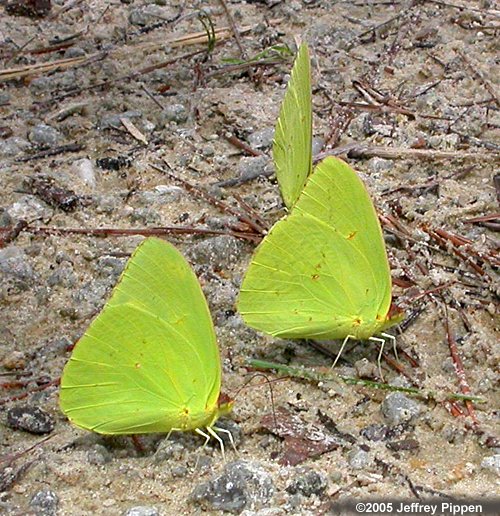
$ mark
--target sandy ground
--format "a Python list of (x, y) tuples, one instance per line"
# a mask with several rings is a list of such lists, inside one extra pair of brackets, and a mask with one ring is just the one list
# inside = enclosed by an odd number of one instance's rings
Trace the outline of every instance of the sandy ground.
[[(269, 160), (272, 132), (293, 58), (282, 50), (301, 37), (309, 42), (313, 60), (315, 144), (320, 152), (339, 154), (360, 172), (384, 220), (397, 302), (409, 315), (399, 339), (401, 372), (383, 362), (386, 382), (435, 392), (435, 399), (399, 398), (368, 386), (289, 379), (273, 384), (274, 406), (327, 433), (317, 413), (321, 410), (344, 436), (333, 450), (293, 466), (280, 464), (285, 441), (264, 428), (260, 419), (271, 411), (269, 388), (257, 379), (240, 391), (249, 376), (244, 360), (253, 357), (324, 371), (332, 359), (305, 343), (274, 340), (245, 327), (235, 311), (235, 297), (255, 244), (226, 236), (168, 236), (192, 262), (210, 303), (223, 359), (223, 391), (237, 395), (232, 426), (241, 459), (273, 486), (272, 493), (251, 492), (233, 512), (249, 514), (325, 514), (333, 501), (377, 497), (415, 497), (435, 494), (483, 498), (498, 494), (499, 464), (496, 438), (498, 409), (498, 357), (497, 311), (498, 221), (469, 222), (471, 218), (499, 213), (494, 178), (499, 156), (497, 37), (500, 7), (496, 1), (414, 2), (399, 1), (108, 2), (54, 2), (50, 15), (38, 19), (10, 15), (0, 1), (0, 224), (7, 229), (25, 219), (29, 226), (0, 249), (0, 376), (4, 386), (0, 417), (0, 512), (7, 514), (119, 515), (138, 505), (166, 516), (220, 511), (209, 499), (200, 505), (190, 499), (194, 488), (221, 474), (236, 457), (228, 450), (226, 467), (216, 446), (200, 450), (201, 439), (187, 435), (145, 437), (141, 453), (128, 438), (103, 438), (72, 427), (58, 410), (57, 380), (75, 342), (104, 303), (144, 228), (178, 225), (233, 232), (236, 219), (201, 200), (150, 164), (158, 165), (233, 206), (242, 206), (237, 194), (270, 224), (284, 214)], [(377, 349), (361, 343), (345, 353), (339, 374), (375, 378)], [(8, 411), (25, 406), (45, 411), (34, 418), (47, 424), (49, 439), (8, 426)], [(206, 46), (183, 37), (204, 30), (198, 9), (205, 8), (204, 22), (219, 29), (230, 26), (225, 4), (240, 35), (237, 41), (229, 28), (207, 58)], [(461, 390), (450, 352), (449, 341), (456, 344), (471, 393), (485, 401), (468, 409), (463, 402), (448, 403), (446, 397)], [(97, 228), (136, 229), (137, 235), (49, 234), (34, 227), (89, 229)], [(325, 485), (314, 493), (293, 493), (290, 484), (311, 470), (317, 472)], [(59, 188), (73, 190), (77, 198), (50, 200), (31, 178), (51, 178)], [(229, 134), (264, 156), (255, 156), (227, 139)], [(222, 187), (218, 183), (262, 174), (257, 178)], [(113, 158), (116, 170), (103, 168), (102, 158)], [(450, 234), (469, 239), (459, 249)], [(333, 357), (339, 343), (328, 344)], [(375, 428), (384, 434), (375, 440)]]

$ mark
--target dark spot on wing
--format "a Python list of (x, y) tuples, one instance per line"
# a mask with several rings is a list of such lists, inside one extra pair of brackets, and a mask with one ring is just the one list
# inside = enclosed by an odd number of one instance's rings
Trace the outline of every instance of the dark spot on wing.
[(319, 277), (319, 274), (314, 274), (311, 276), (312, 280), (316, 280), (319, 279), (320, 275)]
[(347, 237), (348, 240), (353, 240), (357, 233), (357, 231), (354, 231), (350, 233), (349, 234)]

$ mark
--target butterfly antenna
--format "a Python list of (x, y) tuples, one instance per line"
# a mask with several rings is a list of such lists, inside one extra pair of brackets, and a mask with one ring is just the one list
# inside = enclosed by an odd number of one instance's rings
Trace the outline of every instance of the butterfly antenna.
[[(269, 388), (271, 405), (274, 422), (275, 428), (277, 428), (277, 420), (276, 415), (274, 409), (275, 404), (274, 403), (274, 394), (272, 384), (272, 382), (277, 380), (270, 380), (264, 373), (260, 372), (252, 373), (251, 377), (239, 388), (234, 397), (236, 398), (241, 391), (245, 388), (252, 382), (255, 377), (259, 376), (263, 377), (265, 382)], [(278, 380), (282, 380), (284, 378), (279, 378)]]
[(356, 338), (352, 335), (347, 335), (344, 340), (336, 357), (331, 367), (330, 366), (330, 370), (334, 369), (346, 345), (349, 340)]

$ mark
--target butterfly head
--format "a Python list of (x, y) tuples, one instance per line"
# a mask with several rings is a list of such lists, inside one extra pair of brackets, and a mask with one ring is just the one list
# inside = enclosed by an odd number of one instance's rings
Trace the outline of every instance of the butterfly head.
[(218, 409), (218, 416), (229, 414), (232, 410), (235, 401), (226, 394), (221, 392), (218, 399), (217, 403)]

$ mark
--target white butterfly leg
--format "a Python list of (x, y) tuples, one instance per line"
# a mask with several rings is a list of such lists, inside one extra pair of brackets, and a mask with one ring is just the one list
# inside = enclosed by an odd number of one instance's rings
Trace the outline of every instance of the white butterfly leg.
[(335, 367), (345, 347), (345, 346), (350, 339), (352, 339), (356, 338), (352, 335), (347, 335), (344, 340), (338, 353), (330, 369), (331, 371)]
[(398, 353), (397, 355), (396, 337), (390, 334), (383, 332), (381, 334), (383, 337), (391, 340), (393, 344), (393, 351), (396, 359), (399, 363)]
[(222, 457), (223, 457), (223, 461), (226, 462), (225, 455), (225, 449), (223, 441), (211, 427), (206, 427), (207, 432), (218, 441), (220, 446)]
[(380, 349), (377, 360), (378, 367), (379, 371), (379, 375), (381, 380), (384, 381), (384, 378), (382, 372), (381, 363), (381, 359), (383, 351), (385, 344), (385, 339), (376, 337), (371, 337), (367, 340), (380, 343)]
[(210, 440), (210, 435), (204, 432), (201, 429), (197, 428), (193, 431), (199, 435), (205, 438), (205, 441), (199, 453), (198, 454), (194, 468), (197, 469), (199, 460), (202, 452)]
[(213, 430), (227, 434), (232, 447), (234, 450), (236, 454), (238, 454), (232, 434), (229, 430), (222, 428), (214, 426), (213, 429)]

